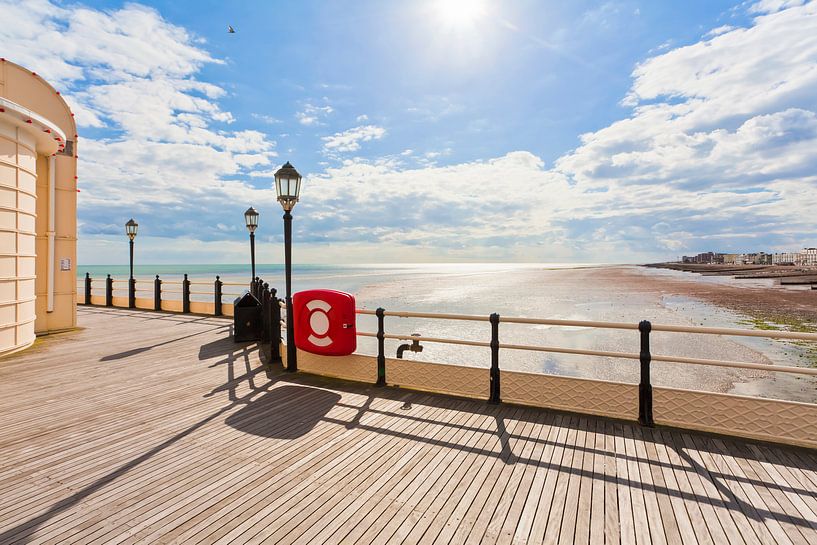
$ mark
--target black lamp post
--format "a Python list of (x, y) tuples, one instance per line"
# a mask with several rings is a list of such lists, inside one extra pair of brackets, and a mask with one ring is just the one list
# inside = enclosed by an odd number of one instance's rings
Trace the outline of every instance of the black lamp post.
[(252, 271), (251, 282), (254, 282), (256, 277), (255, 256), (255, 240), (254, 233), (258, 225), (258, 220), (259, 214), (252, 206), (244, 213), (246, 226), (249, 232), (251, 256), (251, 265)]
[(135, 308), (135, 290), (134, 267), (133, 263), (134, 259), (134, 240), (136, 236), (138, 227), (138, 223), (131, 218), (125, 225), (127, 235), (129, 239), (130, 261), (129, 292), (129, 308)]
[(290, 163), (286, 162), (275, 174), (275, 179), (277, 199), (284, 209), (285, 267), (286, 283), (287, 336), (287, 371), (292, 372), (297, 371), (297, 359), (294, 335), (291, 281), (291, 260), (292, 218), (291, 211), (299, 199), (300, 186), (302, 177)]

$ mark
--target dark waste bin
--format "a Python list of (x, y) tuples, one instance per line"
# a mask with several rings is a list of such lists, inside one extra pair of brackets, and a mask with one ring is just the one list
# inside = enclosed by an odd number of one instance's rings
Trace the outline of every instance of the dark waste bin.
[(249, 291), (245, 291), (245, 293), (234, 300), (234, 325), (233, 336), (235, 342), (255, 341), (260, 340), (263, 327), (262, 322), (262, 305)]

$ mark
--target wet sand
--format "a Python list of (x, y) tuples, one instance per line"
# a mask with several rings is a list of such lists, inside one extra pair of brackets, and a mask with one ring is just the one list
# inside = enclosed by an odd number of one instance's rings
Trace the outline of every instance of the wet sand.
[(611, 280), (625, 286), (636, 284), (647, 285), (662, 293), (675, 293), (698, 299), (751, 316), (779, 317), (782, 323), (794, 321), (817, 323), (817, 291), (804, 287), (798, 289), (779, 286), (772, 280), (738, 280), (728, 276), (714, 277), (705, 277), (695, 273), (686, 273), (660, 269), (628, 268), (613, 268), (607, 271)]
[[(449, 274), (415, 274), (364, 286), (357, 295), (360, 305), (375, 308), (382, 305), (385, 309), (502, 315), (587, 320), (637, 322), (646, 318), (654, 323), (688, 325), (736, 326), (745, 309), (779, 310), (781, 299), (802, 317), (817, 316), (816, 292), (768, 293), (770, 289), (709, 285), (694, 278), (676, 278), (651, 269), (632, 266), (555, 269), (510, 266), (506, 269)], [(754, 371), (680, 364), (653, 363), (653, 383), (657, 385), (699, 390), (750, 394), (813, 402), (817, 396), (813, 380)], [(657, 333), (652, 338), (653, 352), (657, 354), (764, 363), (793, 364), (773, 341), (746, 342), (728, 337)], [(507, 350), (502, 353), (502, 368), (638, 383), (638, 362), (630, 360)], [(639, 332), (506, 324), (500, 328), (501, 342), (638, 353)], [(412, 333), (462, 339), (489, 340), (489, 329), (486, 323), (391, 319), (385, 324), (388, 332)], [(487, 367), (490, 355), (485, 349), (428, 343), (423, 353), (407, 355), (413, 359)], [(374, 322), (359, 324), (361, 330), (374, 331)], [(373, 353), (375, 348), (364, 342), (361, 349)], [(398, 343), (387, 344), (387, 352), (395, 351)]]

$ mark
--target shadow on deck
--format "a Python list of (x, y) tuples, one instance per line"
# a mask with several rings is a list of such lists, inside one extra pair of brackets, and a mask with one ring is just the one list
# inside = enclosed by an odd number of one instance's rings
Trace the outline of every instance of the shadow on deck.
[[(39, 541), (61, 543), (126, 538), (126, 542), (273, 541), (288, 542), (541, 542), (552, 539), (586, 542), (691, 543), (811, 543), (817, 541), (817, 458), (813, 451), (664, 428), (646, 428), (627, 422), (355, 384), (263, 368), (254, 345), (232, 343), (226, 320), (118, 310), (81, 308), (82, 330), (66, 350), (55, 343), (32, 358), (24, 352), (0, 368), (3, 419), (0, 452), (0, 544)], [(156, 320), (173, 324), (156, 328)]]

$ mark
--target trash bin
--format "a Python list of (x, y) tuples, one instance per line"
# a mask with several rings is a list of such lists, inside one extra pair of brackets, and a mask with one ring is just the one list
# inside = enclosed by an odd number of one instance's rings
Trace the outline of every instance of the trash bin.
[(243, 294), (234, 300), (234, 325), (233, 336), (235, 342), (255, 341), (260, 340), (263, 327), (262, 322), (262, 305), (248, 290)]

